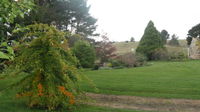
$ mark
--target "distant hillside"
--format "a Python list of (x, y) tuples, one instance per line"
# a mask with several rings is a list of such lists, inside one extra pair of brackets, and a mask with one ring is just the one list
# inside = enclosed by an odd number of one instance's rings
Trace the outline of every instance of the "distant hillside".
[(117, 42), (112, 44), (114, 45), (112, 46), (115, 46), (117, 50), (116, 53), (118, 55), (124, 54), (130, 52), (132, 52), (133, 49), (134, 51), (137, 47), (139, 43), (140, 42)]
[[(126, 54), (124, 53), (134, 52), (132, 51), (136, 50), (137, 46), (138, 46), (139, 42), (117, 42), (113, 43), (113, 46), (115, 46), (117, 50), (116, 49), (116, 54), (119, 55)], [(170, 46), (166, 45), (166, 46), (168, 50), (169, 51), (171, 52), (182, 51), (186, 53), (187, 53), (187, 44), (186, 40), (179, 40), (180, 46), (178, 47)]]

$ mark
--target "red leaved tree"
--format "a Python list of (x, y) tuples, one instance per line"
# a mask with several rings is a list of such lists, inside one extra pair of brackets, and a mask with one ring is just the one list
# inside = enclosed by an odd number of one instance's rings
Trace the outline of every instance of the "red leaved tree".
[(106, 62), (108, 62), (108, 60), (113, 58), (117, 55), (115, 53), (116, 49), (112, 44), (107, 36), (107, 34), (103, 34), (102, 36), (101, 34), (102, 41), (96, 42), (96, 54), (99, 59), (101, 64), (102, 64)]

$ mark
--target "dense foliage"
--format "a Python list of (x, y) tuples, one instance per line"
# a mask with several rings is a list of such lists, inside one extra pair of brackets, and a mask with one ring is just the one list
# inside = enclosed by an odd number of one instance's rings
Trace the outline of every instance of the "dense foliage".
[(11, 0), (1, 0), (0, 5), (0, 41), (7, 40), (10, 35), (8, 34), (11, 34), (13, 29), (11, 26), (11, 24), (15, 26), (15, 24), (13, 24), (16, 17), (18, 17), (22, 18), (29, 13), (30, 9), (31, 10), (33, 6), (32, 0), (17, 0), (19, 1)]
[(89, 14), (90, 6), (89, 7), (86, 0), (34, 0), (35, 6), (36, 4), (36, 9), (30, 12), (30, 13), (27, 17), (26, 15), (24, 20), (20, 19), (16, 19), (16, 23), (17, 22), (23, 25), (28, 25), (36, 23), (34, 22), (41, 23), (42, 23), (50, 25), (55, 25), (59, 30), (66, 31), (74, 32), (77, 34), (79, 34), (85, 37), (92, 35), (94, 35), (94, 31), (96, 30), (97, 24), (96, 26), (97, 19), (96, 19)]
[(87, 41), (77, 41), (74, 46), (73, 48), (73, 52), (79, 61), (82, 67), (85, 68), (92, 68), (94, 64), (95, 60), (95, 51), (94, 47), (90, 45)]
[(192, 40), (192, 38), (199, 38), (200, 36), (200, 24), (198, 24), (196, 25), (189, 30), (188, 33), (187, 41), (188, 45), (190, 45)]
[[(73, 106), (77, 101), (76, 96), (80, 93), (78, 83), (78, 73), (76, 69), (77, 62), (75, 57), (73, 57), (68, 47), (67, 46), (67, 42), (64, 37), (65, 33), (58, 30), (53, 27), (49, 27), (48, 25), (38, 24), (34, 24), (36, 25), (31, 25), (26, 27), (28, 33), (24, 37), (38, 37), (28, 44), (27, 42), (19, 46), (17, 56), (14, 62), (14, 67), (17, 72), (13, 72), (17, 75), (23, 73), (28, 74), (18, 83), (16, 85), (21, 88), (16, 97), (20, 98), (23, 97), (27, 98), (27, 100), (29, 107), (46, 108), (50, 110), (61, 108), (69, 108)], [(7, 74), (12, 74), (11, 72)]]
[(163, 48), (164, 45), (163, 45), (160, 33), (159, 33), (155, 27), (153, 22), (151, 21), (150, 21), (147, 26), (144, 32), (144, 35), (143, 35), (137, 48), (136, 51), (138, 53), (144, 54), (148, 59), (148, 60), (152, 60), (152, 56), (153, 52), (157, 49)]
[(5, 67), (9, 65), (10, 61), (14, 59), (14, 52), (12, 44), (14, 44), (14, 41), (10, 41), (12, 40), (11, 38), (13, 31), (17, 25), (14, 21), (17, 17), (22, 18), (26, 15), (30, 14), (29, 13), (29, 11), (31, 11), (34, 5), (32, 0), (1, 0), (0, 5), (0, 71), (2, 71)]

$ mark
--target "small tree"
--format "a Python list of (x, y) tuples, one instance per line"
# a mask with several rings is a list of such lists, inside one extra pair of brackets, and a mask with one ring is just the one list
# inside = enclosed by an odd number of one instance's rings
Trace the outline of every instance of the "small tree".
[(103, 64), (104, 62), (108, 62), (108, 60), (116, 56), (115, 52), (116, 50), (116, 49), (109, 40), (109, 39), (106, 34), (105, 34), (101, 36), (103, 40), (99, 42), (96, 43), (96, 52), (97, 56), (100, 60), (100, 63)]
[(169, 39), (169, 35), (170, 36), (166, 30), (162, 30), (161, 33), (161, 37), (163, 44), (166, 44), (167, 43), (167, 39)]
[(172, 38), (168, 43), (169, 45), (174, 46), (180, 46), (178, 39), (178, 37), (174, 34), (173, 33)]
[(130, 42), (135, 42), (135, 41), (134, 37), (131, 37)]
[(67, 46), (67, 42), (64, 37), (64, 33), (59, 31), (53, 27), (47, 26), (49, 25), (37, 24), (35, 25), (31, 25), (27, 27), (27, 33), (24, 37), (37, 37), (30, 43), (26, 43), (22, 45), (22, 46), (18, 48), (19, 50), (13, 66), (15, 67), (15, 70), (20, 70), (16, 73), (19, 74), (24, 73), (28, 74), (21, 80), (16, 84), (20, 88), (16, 97), (23, 97), (27, 98), (27, 100), (29, 107), (46, 108), (50, 110), (64, 107), (69, 108), (75, 104), (77, 100), (77, 95), (80, 93), (78, 83), (78, 76), (76, 68), (77, 63), (76, 58), (72, 56), (70, 51)]
[(162, 42), (160, 33), (159, 33), (155, 27), (153, 22), (151, 21), (150, 21), (147, 26), (144, 32), (144, 35), (143, 35), (137, 48), (136, 51), (138, 53), (144, 54), (148, 59), (148, 60), (152, 60), (152, 55), (155, 50), (159, 48), (163, 48), (164, 46)]
[(95, 58), (95, 51), (94, 47), (89, 44), (88, 42), (84, 41), (79, 41), (77, 42), (76, 42), (73, 48), (73, 52), (78, 59), (80, 63), (83, 68), (92, 68), (94, 64)]

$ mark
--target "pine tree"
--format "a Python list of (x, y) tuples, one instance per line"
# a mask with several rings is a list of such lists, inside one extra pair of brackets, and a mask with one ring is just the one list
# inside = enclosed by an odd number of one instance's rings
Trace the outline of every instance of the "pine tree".
[(162, 42), (160, 33), (159, 33), (155, 27), (153, 22), (151, 21), (150, 21), (147, 26), (144, 32), (144, 35), (143, 35), (137, 48), (136, 51), (138, 53), (145, 54), (143, 55), (147, 56), (148, 59), (151, 60), (151, 57), (153, 53), (156, 49), (163, 48), (163, 46), (164, 46)]

